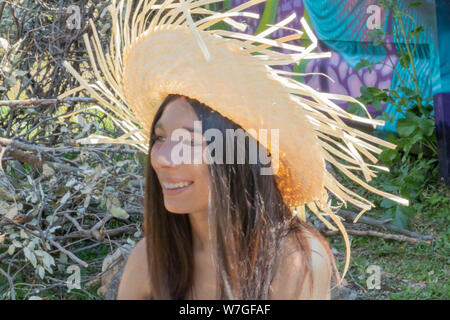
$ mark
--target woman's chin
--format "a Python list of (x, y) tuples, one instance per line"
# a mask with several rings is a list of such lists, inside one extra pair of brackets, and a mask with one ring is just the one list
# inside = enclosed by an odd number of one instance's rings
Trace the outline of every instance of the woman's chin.
[(170, 209), (166, 208), (166, 209), (169, 213), (176, 214), (188, 214), (185, 210), (181, 211), (183, 210), (178, 210)]
[(185, 204), (180, 204), (168, 203), (166, 200), (164, 203), (166, 210), (170, 212), (170, 213), (179, 214), (186, 214), (191, 211), (189, 209)]
[(188, 214), (200, 212), (207, 211), (207, 206), (206, 208), (195, 206), (197, 205), (188, 205), (187, 201), (181, 202), (176, 201), (178, 202), (177, 203), (165, 200), (164, 205), (167, 211), (174, 214)]

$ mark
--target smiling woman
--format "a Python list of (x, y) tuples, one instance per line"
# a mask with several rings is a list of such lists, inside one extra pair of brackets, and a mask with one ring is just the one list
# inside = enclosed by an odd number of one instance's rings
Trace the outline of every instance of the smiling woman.
[[(113, 120), (125, 133), (117, 138), (93, 136), (83, 143), (116, 143), (133, 145), (148, 154), (146, 173), (144, 238), (130, 257), (120, 287), (119, 298), (185, 299), (218, 298), (237, 299), (328, 298), (331, 274), (337, 275), (335, 262), (325, 239), (306, 222), (306, 208), (333, 231), (340, 230), (346, 245), (346, 258), (340, 283), (349, 268), (350, 256), (350, 241), (336, 209), (348, 202), (361, 210), (358, 216), (374, 207), (373, 203), (348, 188), (326, 169), (327, 163), (354, 182), (372, 192), (407, 206), (407, 200), (372, 187), (368, 183), (376, 174), (376, 170), (389, 170), (376, 164), (381, 145), (393, 149), (395, 145), (348, 126), (344, 119), (376, 126), (385, 122), (353, 115), (340, 108), (335, 101), (360, 103), (352, 97), (320, 92), (292, 78), (295, 74), (275, 67), (330, 56), (324, 52), (314, 53), (318, 41), (304, 18), (300, 19), (303, 31), (286, 26), (296, 18), (295, 12), (256, 35), (245, 34), (246, 24), (236, 21), (242, 18), (260, 18), (257, 14), (244, 10), (268, 0), (250, 0), (222, 12), (211, 11), (209, 4), (221, 3), (225, 0), (157, 0), (113, 1), (108, 9), (112, 16), (110, 51), (105, 55), (95, 25), (90, 21), (94, 36), (84, 38), (96, 81), (89, 83), (68, 62), (63, 63), (82, 85), (59, 98), (84, 88), (114, 115)], [(229, 130), (246, 133), (246, 139), (216, 149)], [(272, 38), (282, 27), (295, 33), (279, 38)], [(255, 135), (256, 130), (274, 130), (269, 138)], [(226, 23), (236, 31), (217, 29), (215, 23)], [(292, 41), (303, 39), (308, 36), (306, 47)], [(210, 129), (221, 134), (212, 142)], [(196, 120), (202, 123), (200, 132), (195, 130)], [(331, 196), (339, 203), (333, 207)]]
[[(201, 121), (203, 130), (216, 129), (226, 135), (226, 131), (242, 129), (236, 124), (194, 99), (177, 95), (168, 95), (157, 112), (151, 129), (148, 165), (146, 169), (145, 214), (145, 237), (137, 246), (127, 263), (118, 294), (118, 299), (141, 298), (164, 299), (328, 299), (332, 270), (336, 270), (333, 257), (326, 240), (316, 231), (293, 215), (283, 201), (273, 175), (260, 175), (261, 163), (249, 164), (250, 154), (246, 153), (246, 163), (240, 164), (236, 161), (231, 164), (215, 163), (209, 164), (173, 163), (173, 150), (179, 141), (172, 139), (172, 133), (181, 128), (193, 128), (194, 121)], [(235, 144), (236, 148), (248, 150), (249, 141), (246, 145)], [(207, 150), (208, 141), (203, 139), (202, 151)], [(136, 272), (136, 268), (140, 268), (143, 272)], [(236, 160), (237, 152), (233, 152)]]

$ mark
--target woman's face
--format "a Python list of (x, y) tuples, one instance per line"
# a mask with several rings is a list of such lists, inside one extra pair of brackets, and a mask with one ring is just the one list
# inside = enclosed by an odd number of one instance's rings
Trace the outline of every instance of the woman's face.
[[(200, 121), (191, 105), (182, 97), (174, 100), (167, 104), (160, 118), (155, 125), (154, 138), (154, 142), (151, 152), (151, 165), (155, 171), (161, 185), (164, 197), (164, 203), (167, 210), (173, 213), (194, 213), (208, 210), (209, 187), (210, 185), (208, 166), (203, 160), (201, 164), (195, 164), (193, 155), (188, 157), (189, 161), (185, 161), (181, 163), (177, 155), (180, 155), (179, 149), (190, 150), (190, 154), (205, 148), (206, 143), (202, 136), (201, 132), (194, 132), (194, 121)], [(191, 139), (189, 140), (177, 138), (171, 141), (172, 134), (176, 129), (179, 133), (181, 128)]]

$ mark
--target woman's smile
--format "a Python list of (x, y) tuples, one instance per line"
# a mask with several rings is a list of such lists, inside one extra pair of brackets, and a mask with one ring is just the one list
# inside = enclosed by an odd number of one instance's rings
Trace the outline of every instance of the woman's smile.
[(166, 180), (161, 182), (162, 187), (164, 194), (169, 195), (176, 195), (188, 189), (188, 188), (195, 182), (186, 180), (184, 181), (176, 181), (178, 182)]

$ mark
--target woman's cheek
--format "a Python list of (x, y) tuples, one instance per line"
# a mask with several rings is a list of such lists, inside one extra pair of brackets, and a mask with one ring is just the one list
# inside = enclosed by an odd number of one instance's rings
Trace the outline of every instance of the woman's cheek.
[(198, 198), (200, 199), (207, 204), (209, 197), (210, 184), (210, 180), (208, 166), (207, 164), (200, 164), (198, 170), (197, 176), (198, 182), (199, 182), (197, 186), (200, 194), (198, 194)]
[(150, 154), (150, 159), (152, 167), (156, 170), (157, 165), (156, 160), (158, 158), (156, 158), (158, 150), (157, 150), (158, 148), (156, 144), (155, 143), (152, 147)]

